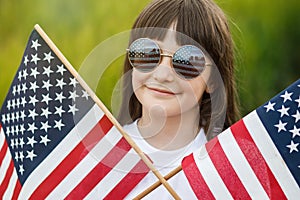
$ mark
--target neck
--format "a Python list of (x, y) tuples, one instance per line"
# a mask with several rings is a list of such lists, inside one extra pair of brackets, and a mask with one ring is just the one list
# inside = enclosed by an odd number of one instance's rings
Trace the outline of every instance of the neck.
[(148, 143), (153, 146), (159, 149), (164, 150), (173, 150), (181, 148), (185, 146), (194, 140), (199, 131), (199, 113), (198, 109), (190, 109), (192, 110), (179, 114), (181, 115), (170, 116), (160, 113), (152, 114), (152, 115), (148, 112), (143, 110), (143, 114), (141, 118), (138, 123), (138, 127), (141, 134)]

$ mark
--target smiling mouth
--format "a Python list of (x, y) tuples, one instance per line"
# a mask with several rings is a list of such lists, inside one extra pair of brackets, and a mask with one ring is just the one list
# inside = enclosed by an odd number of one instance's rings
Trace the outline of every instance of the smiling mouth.
[(176, 95), (176, 93), (163, 89), (159, 88), (147, 87), (148, 89), (157, 93), (159, 93), (167, 95)]

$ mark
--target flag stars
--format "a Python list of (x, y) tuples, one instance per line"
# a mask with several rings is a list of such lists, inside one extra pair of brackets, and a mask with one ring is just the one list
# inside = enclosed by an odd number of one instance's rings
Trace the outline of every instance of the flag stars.
[(57, 82), (56, 87), (60, 87), (61, 91), (62, 90), (64, 85), (66, 85), (66, 84), (63, 80), (63, 78), (59, 79), (61, 80), (57, 79)]
[(24, 61), (23, 62), (26, 67), (29, 61), (28, 58), (28, 55), (24, 56)]
[(20, 151), (19, 154), (19, 158), (22, 163), (24, 158), (23, 151)]
[(34, 54), (30, 55), (32, 56), (32, 58), (30, 62), (34, 62), (36, 66), (37, 64), (37, 63), (40, 59), (38, 56), (37, 52), (36, 54), (32, 55)]
[(292, 153), (294, 151), (298, 152), (297, 146), (300, 144), (298, 143), (295, 144), (292, 140), (291, 143), (291, 144), (285, 146), (288, 147), (290, 149), (289, 153)]
[(58, 114), (61, 118), (62, 114), (62, 113), (66, 112), (62, 109), (62, 106), (58, 107), (55, 107), (56, 110), (54, 114)]
[(295, 118), (295, 123), (297, 123), (300, 119), (300, 114), (298, 110), (297, 110), (295, 114), (291, 116)]
[(31, 131), (33, 135), (35, 131), (36, 129), (37, 131), (37, 126), (36, 128), (35, 123), (30, 123), (32, 124), (28, 123), (28, 127), (27, 131)]
[(35, 119), (35, 117), (39, 115), (35, 112), (35, 109), (31, 110), (30, 108), (29, 111), (28, 109), (29, 113), (28, 117), (31, 117), (34, 121)]
[(295, 136), (300, 136), (300, 128), (297, 128), (294, 124), (294, 126), (293, 130), (289, 130), (289, 132), (293, 133), (292, 138), (297, 137)]
[(34, 154), (34, 150), (30, 150), (32, 151), (27, 151), (27, 155), (26, 158), (28, 158), (32, 161), (34, 160), (32, 159), (38, 155)]
[(288, 111), (290, 108), (285, 108), (283, 104), (281, 108), (281, 109), (276, 110), (281, 113), (280, 117), (283, 117), (285, 115), (289, 116)]
[(55, 124), (54, 128), (56, 128), (60, 131), (62, 130), (60, 129), (64, 126), (66, 126), (62, 123), (62, 119), (61, 119), (58, 121), (54, 120)]
[(33, 105), (34, 107), (35, 105), (38, 101), (36, 98), (36, 95), (32, 96), (29, 96), (30, 100), (29, 103)]
[(40, 74), (37, 69), (37, 67), (33, 68), (31, 70), (30, 76), (33, 76), (36, 80), (36, 76)]
[(69, 99), (73, 99), (71, 100), (75, 101), (76, 97), (79, 97), (76, 93), (75, 89), (72, 93), (70, 90), (69, 95), (70, 93), (69, 98)]
[(84, 99), (85, 97), (87, 101), (89, 96), (88, 93), (84, 90), (82, 90), (82, 94), (83, 92), (82, 96)]
[(46, 147), (47, 145), (47, 144), (52, 140), (48, 139), (48, 135), (42, 136), (41, 134), (40, 138), (41, 137), (40, 143), (43, 143)]
[(42, 102), (45, 102), (48, 106), (49, 102), (49, 101), (53, 100), (49, 97), (49, 94), (43, 95), (42, 93)]
[(292, 101), (291, 96), (293, 93), (291, 92), (292, 93), (288, 93), (286, 90), (285, 93), (282, 95), (279, 96), (281, 97), (285, 100), (283, 100), (284, 103), (288, 100)]
[(71, 76), (69, 85), (73, 85), (73, 87), (76, 87), (76, 84), (78, 84), (77, 79), (76, 81), (75, 77), (72, 78)]
[(25, 171), (23, 167), (23, 165), (19, 165), (19, 172), (22, 176), (24, 172)]
[(300, 106), (300, 94), (298, 99), (294, 99), (296, 100), (294, 101), (298, 103), (298, 109)]
[(35, 82), (30, 82), (30, 88), (28, 89), (33, 90), (34, 93), (36, 93), (36, 89), (40, 88), (37, 86), (36, 80)]
[(54, 72), (49, 68), (52, 66), (47, 66), (49, 67), (43, 67), (44, 71), (43, 74), (46, 74), (49, 78), (50, 76), (50, 74)]
[(54, 85), (50, 84), (50, 80), (46, 80), (48, 81), (43, 81), (43, 85), (42, 88), (46, 88), (48, 92), (50, 90), (48, 89)]
[(63, 77), (63, 73), (66, 71), (67, 71), (64, 67), (63, 63), (62, 65), (57, 65), (57, 69), (58, 68), (56, 72), (58, 73), (62, 73), (61, 74)]
[(64, 97), (62, 92), (58, 93), (56, 93), (56, 96), (55, 100), (58, 100), (61, 104), (63, 100), (64, 99), (67, 97)]
[(38, 47), (39, 47), (42, 45), (38, 43), (38, 39), (37, 38), (34, 42), (32, 39), (32, 43), (31, 48), (34, 48), (37, 52)]
[(44, 53), (44, 60), (43, 58), (44, 62), (46, 59), (48, 62), (49, 63), (52, 61), (50, 60), (55, 58), (51, 55), (51, 51), (47, 54), (48, 53)]
[(34, 136), (30, 137), (32, 138), (28, 137), (27, 138), (28, 142), (26, 144), (31, 146), (33, 149), (34, 145), (34, 144), (38, 143), (37, 142), (34, 138)]
[(79, 110), (75, 107), (77, 105), (73, 104), (75, 105), (69, 105), (69, 111), (67, 112), (73, 113), (71, 114), (75, 115), (75, 112)]
[(23, 76), (24, 80), (26, 80), (28, 75), (27, 70), (28, 69), (24, 69), (23, 72)]
[(285, 125), (286, 127), (287, 123), (282, 123), (281, 119), (280, 121), (279, 119), (279, 123), (275, 125), (274, 126), (278, 128), (278, 133), (282, 131), (282, 130), (285, 131), (286, 131)]
[(41, 116), (45, 116), (48, 120), (48, 116), (51, 114), (52, 114), (49, 110), (48, 106), (47, 108), (43, 109), (42, 107), (41, 109), (42, 111)]
[(44, 130), (47, 134), (48, 129), (52, 127), (50, 125), (49, 127), (48, 121), (44, 122), (41, 122), (41, 126), (40, 130)]

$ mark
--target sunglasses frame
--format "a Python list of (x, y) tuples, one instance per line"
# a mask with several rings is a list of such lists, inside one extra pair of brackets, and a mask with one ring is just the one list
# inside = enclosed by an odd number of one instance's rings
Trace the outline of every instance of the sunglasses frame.
[[(172, 54), (162, 53), (162, 49), (163, 50), (165, 49), (160, 48), (156, 41), (153, 40), (148, 38), (139, 38), (135, 40), (129, 45), (129, 47), (135, 42), (142, 39), (148, 40), (154, 43), (158, 48), (160, 54), (159, 59), (154, 68), (148, 71), (143, 71), (136, 68), (138, 67), (134, 66), (129, 57), (129, 54), (130, 48), (128, 48), (126, 49), (127, 53), (127, 57), (129, 62), (132, 67), (137, 69), (138, 70), (143, 73), (147, 73), (151, 72), (157, 68), (161, 62), (162, 58), (163, 57), (167, 57), (172, 58), (171, 63), (171, 67), (173, 71), (174, 71), (176, 75), (185, 80), (191, 80), (196, 78), (200, 76), (205, 69), (206, 66), (211, 66), (213, 65), (206, 62), (206, 57), (204, 53), (201, 49), (194, 45), (185, 45), (181, 46)], [(173, 64), (173, 57), (178, 50), (184, 47), (188, 47), (186, 46), (191, 46), (196, 48), (202, 53), (204, 60), (205, 63), (204, 64), (203, 69), (197, 76), (189, 78), (187, 78), (183, 75), (177, 72)]]

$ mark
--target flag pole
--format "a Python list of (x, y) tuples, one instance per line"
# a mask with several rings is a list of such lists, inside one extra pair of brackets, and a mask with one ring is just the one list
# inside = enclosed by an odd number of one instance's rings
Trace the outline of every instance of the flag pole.
[[(144, 197), (150, 193), (162, 184), (160, 181), (158, 181), (156, 182), (149, 187), (134, 198), (134, 200), (142, 199)], [(164, 177), (165, 180), (168, 180), (172, 177), (178, 173), (182, 170), (182, 166), (181, 165), (179, 166), (173, 170), (168, 174), (165, 176)]]
[(49, 46), (62, 62), (68, 69), (71, 73), (78, 81), (88, 93), (90, 96), (102, 110), (105, 114), (115, 126), (118, 130), (131, 146), (137, 153), (144, 162), (159, 180), (160, 183), (163, 184), (170, 193), (175, 199), (181, 199), (178, 195), (165, 179), (154, 166), (147, 156), (146, 156), (130, 137), (123, 129), (121, 125), (119, 123), (111, 113), (106, 107), (99, 99), (77, 72), (70, 63), (64, 56), (52, 41), (38, 24), (37, 23), (34, 27), (35, 29), (41, 36)]

